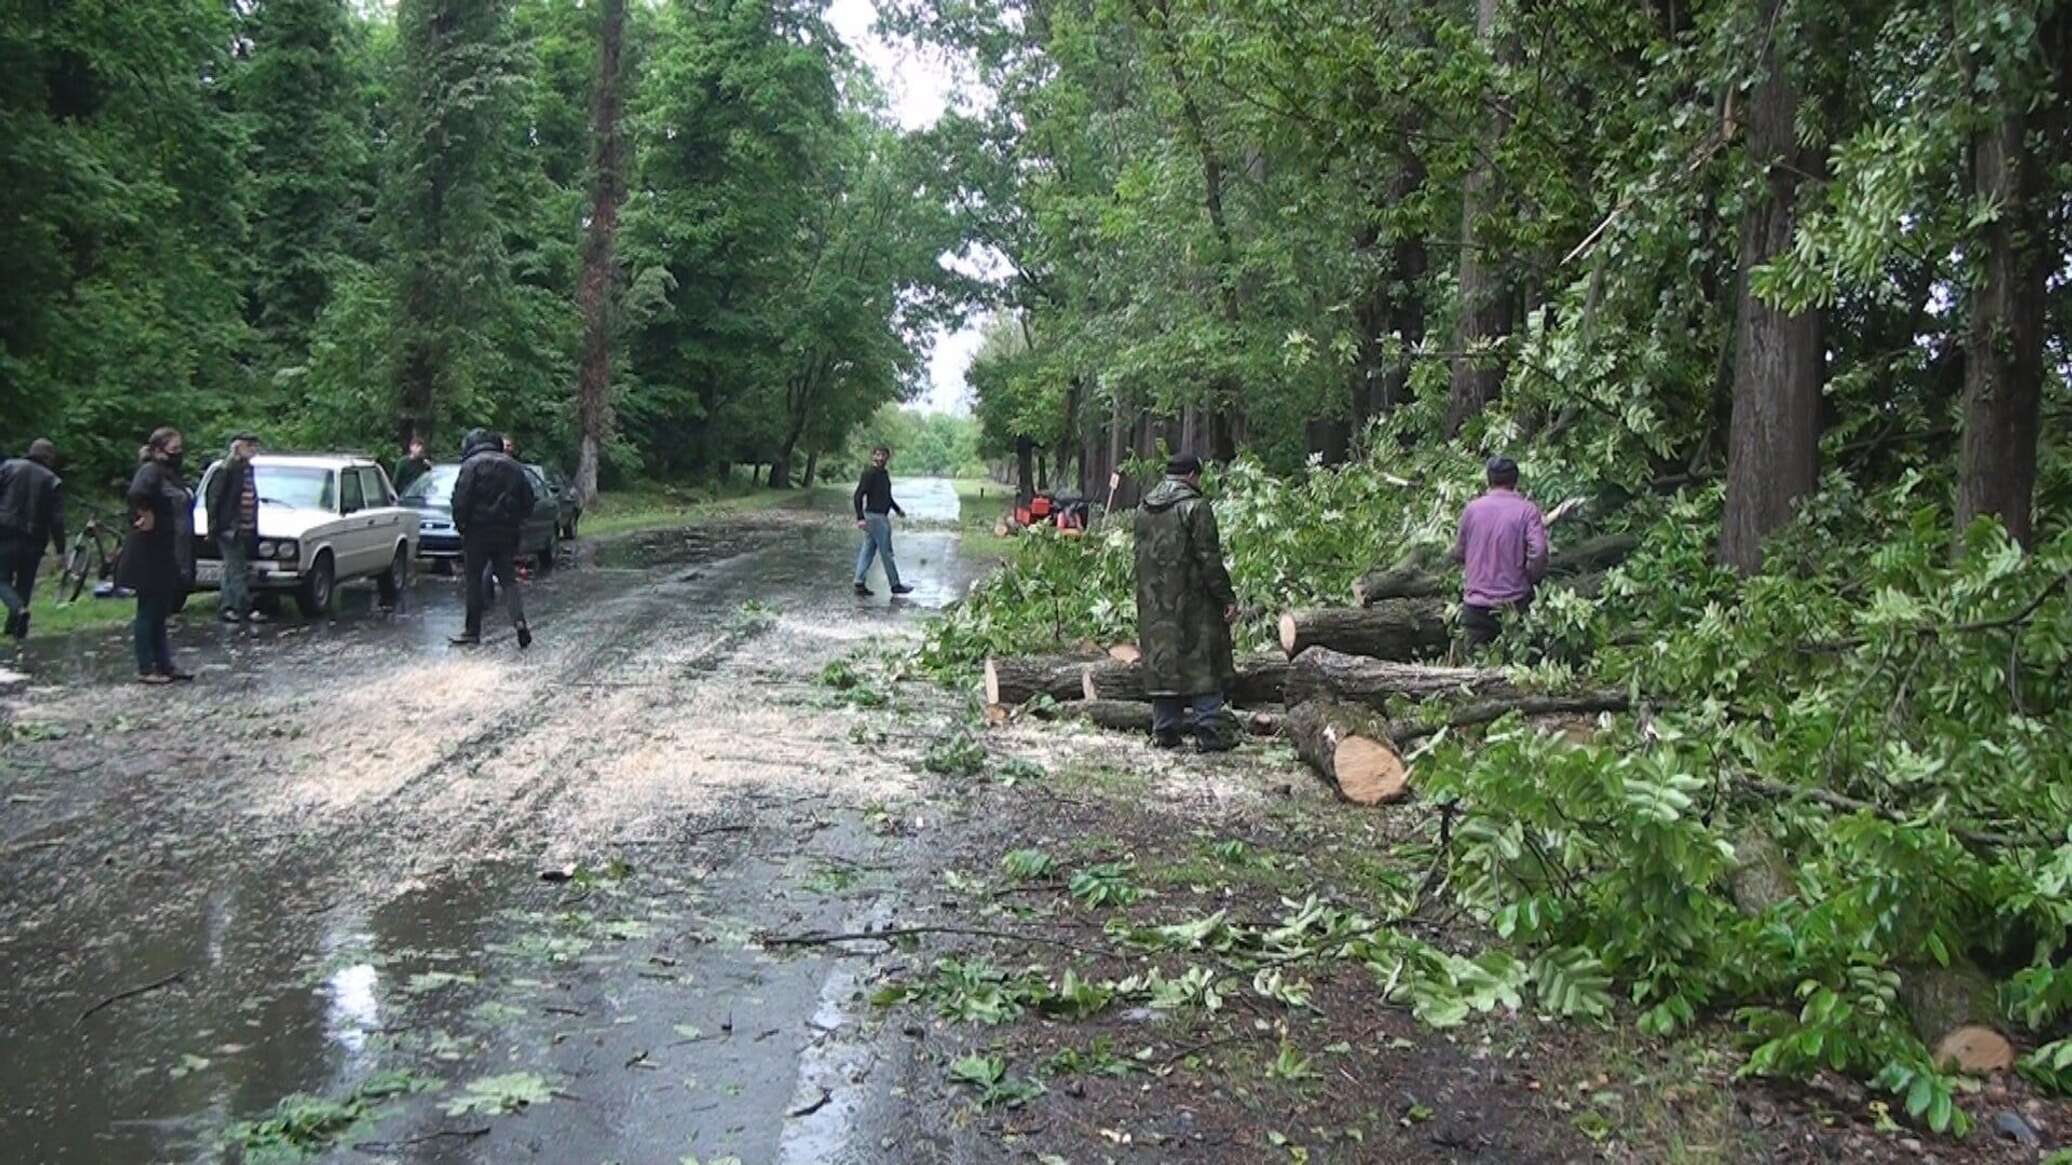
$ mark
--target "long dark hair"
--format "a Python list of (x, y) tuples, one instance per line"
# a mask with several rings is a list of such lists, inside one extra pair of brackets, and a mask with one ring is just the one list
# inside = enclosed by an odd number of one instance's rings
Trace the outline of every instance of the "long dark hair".
[(147, 457), (163, 454), (173, 441), (182, 437), (181, 431), (169, 426), (162, 426), (152, 431), (142, 452)]

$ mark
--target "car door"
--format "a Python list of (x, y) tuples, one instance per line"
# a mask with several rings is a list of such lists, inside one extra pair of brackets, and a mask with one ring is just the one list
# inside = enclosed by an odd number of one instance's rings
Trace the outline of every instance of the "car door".
[(363, 496), (373, 521), (371, 528), (371, 570), (377, 572), (386, 569), (393, 555), (393, 549), (404, 530), (406, 520), (412, 528), (417, 522), (416, 514), (399, 507), (384, 471), (377, 466), (365, 466), (357, 470), (362, 479)]
[(363, 480), (355, 468), (344, 468), (339, 471), (339, 509), (341, 516), (337, 535), (333, 540), (334, 553), (338, 556), (337, 575), (341, 580), (367, 573), (370, 569), (369, 560), (373, 550), (376, 518), (367, 505)]
[(555, 498), (542, 475), (531, 467), (525, 467), (525, 474), (534, 494), (535, 504), (532, 514), (524, 524), (521, 551), (526, 552), (543, 549), (553, 541), (557, 510)]

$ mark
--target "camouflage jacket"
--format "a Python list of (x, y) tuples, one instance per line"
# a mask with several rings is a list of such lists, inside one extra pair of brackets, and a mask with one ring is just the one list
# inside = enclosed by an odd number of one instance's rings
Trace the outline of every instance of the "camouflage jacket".
[(1237, 600), (1220, 549), (1218, 530), (1211, 505), (1193, 485), (1169, 477), (1150, 492), (1138, 509), (1135, 520), (1135, 558), (1139, 640), (1146, 691), (1153, 695), (1192, 696), (1222, 691), (1235, 674), (1230, 632), (1222, 613)]

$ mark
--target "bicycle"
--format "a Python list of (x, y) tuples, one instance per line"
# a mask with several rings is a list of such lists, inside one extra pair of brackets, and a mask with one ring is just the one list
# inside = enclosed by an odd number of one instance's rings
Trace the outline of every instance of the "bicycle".
[(78, 601), (90, 581), (113, 579), (120, 560), (121, 536), (112, 530), (97, 516), (89, 516), (84, 525), (72, 539), (62, 560), (56, 601), (62, 606)]

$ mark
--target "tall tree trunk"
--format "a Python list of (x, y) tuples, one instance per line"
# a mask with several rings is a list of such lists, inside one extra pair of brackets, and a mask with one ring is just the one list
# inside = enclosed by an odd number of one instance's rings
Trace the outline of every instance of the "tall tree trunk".
[[(1485, 220), (1502, 198), (1492, 156), (1509, 130), (1510, 116), (1501, 102), (1492, 102), (1488, 131), (1482, 140), (1478, 159), (1464, 180), (1458, 270), (1457, 354), (1453, 360), (1445, 432), (1450, 438), (1467, 420), (1481, 413), (1498, 395), (1504, 378), (1504, 363), (1496, 352), (1480, 350), (1509, 335), (1512, 325), (1510, 289), (1496, 252), (1481, 241)], [(1477, 36), (1501, 65), (1505, 57), (1495, 33), (1501, 0), (1477, 0)]]
[(625, 194), (624, 153), (620, 130), (622, 107), (620, 81), (626, 0), (601, 0), (599, 74), (593, 117), (595, 146), (592, 209), (583, 252), (579, 299), (585, 322), (585, 340), (578, 382), (580, 450), (574, 485), (580, 503), (587, 506), (595, 501), (601, 449), (611, 425), (610, 383), (613, 281), (615, 274), (615, 247), (619, 210)]
[[(1767, 36), (1759, 66), (1763, 74), (1751, 95), (1748, 110), (1748, 153), (1765, 173), (1765, 187), (1744, 212), (1740, 244), (1740, 283), (1726, 497), (1719, 553), (1722, 563), (1745, 575), (1760, 568), (1763, 539), (1790, 520), (1797, 500), (1814, 489), (1817, 479), (1821, 372), (1820, 316), (1816, 309), (1791, 315), (1770, 306), (1753, 294), (1750, 272), (1791, 247), (1796, 221), (1796, 199), (1808, 162), (1797, 143), (1795, 123), (1800, 97), (1779, 48), (1782, 32)], [(1763, 27), (1775, 29), (1785, 0), (1763, 0)]]
[(805, 488), (812, 489), (816, 487), (818, 479), (817, 469), (820, 456), (820, 452), (817, 448), (808, 453), (802, 484)]
[(1016, 439), (1016, 483), (1018, 504), (1027, 505), (1034, 496), (1036, 489), (1034, 470), (1034, 443), (1029, 437), (1021, 436)]
[[(1997, 208), (1997, 216), (1981, 234), (1983, 276), (1972, 299), (1965, 365), (1963, 434), (1959, 460), (1956, 515), (1959, 537), (1976, 517), (1996, 516), (2024, 547), (2033, 544), (2032, 510), (2037, 468), (2038, 423), (2043, 381), (2046, 291), (2051, 265), (2063, 258), (2052, 246), (2047, 218), (2039, 209), (2043, 172), (2060, 150), (2046, 148), (2040, 158), (2025, 146), (2025, 103), (2004, 95), (1997, 119), (1979, 132), (1972, 142), (1973, 183), (1980, 202)], [(2038, 35), (2044, 46), (2062, 51), (2067, 20), (2062, 11)], [(2067, 71), (2061, 57), (2049, 52), (2044, 59), (2057, 61), (2060, 89)]]

